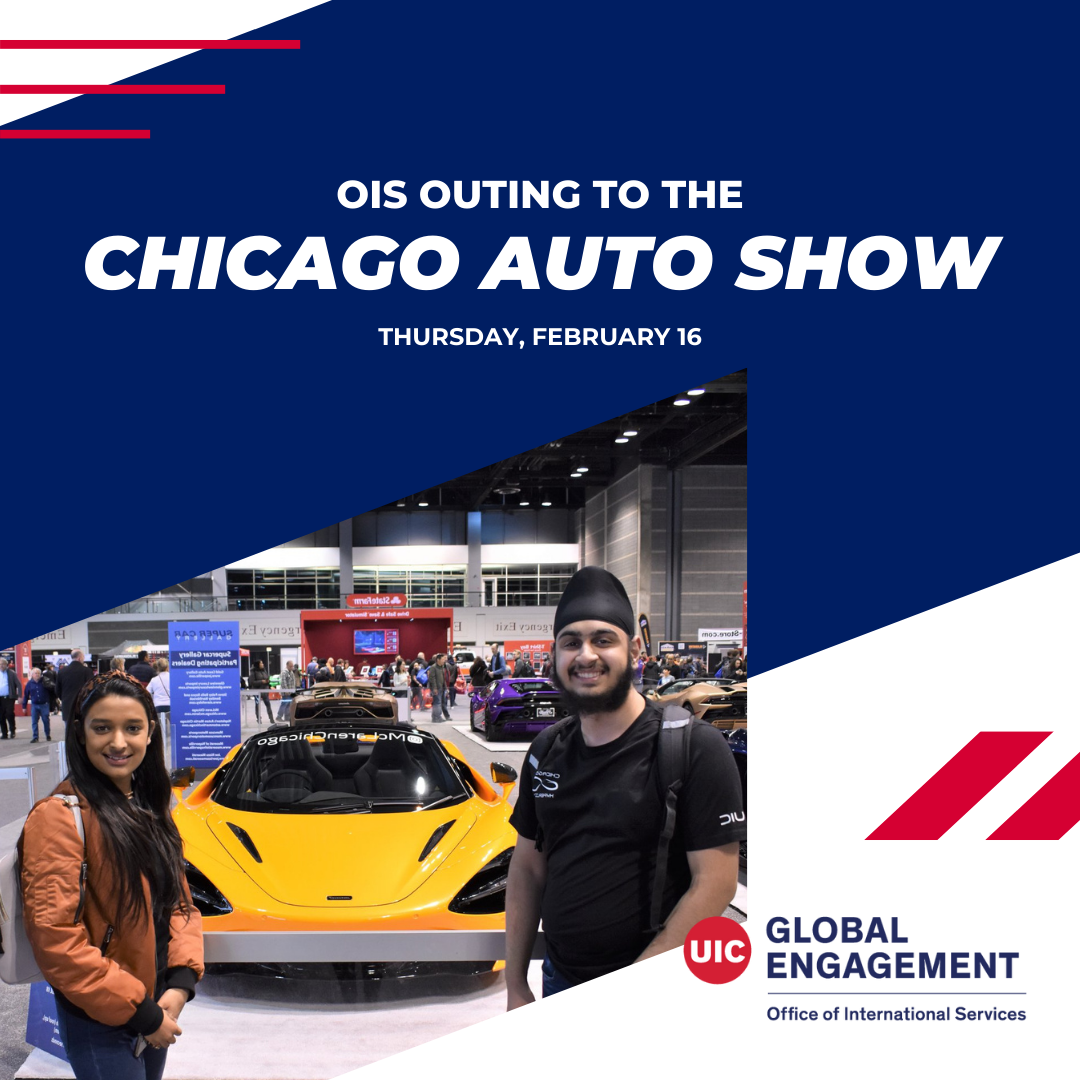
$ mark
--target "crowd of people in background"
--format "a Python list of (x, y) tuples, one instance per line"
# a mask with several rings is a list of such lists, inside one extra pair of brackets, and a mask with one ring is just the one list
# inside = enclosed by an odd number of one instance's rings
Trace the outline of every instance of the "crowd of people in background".
[(731, 649), (711, 673), (702, 657), (670, 656), (661, 661), (657, 656), (643, 656), (639, 659), (635, 682), (643, 692), (648, 693), (680, 679), (694, 679), (710, 677), (725, 678), (742, 681), (747, 678), (745, 660), (737, 650)]
[[(545, 652), (538, 672), (528, 651), (505, 652), (499, 644), (491, 643), (489, 661), (478, 653), (467, 671), (468, 678), (461, 681), (462, 669), (451, 653), (438, 653), (429, 661), (422, 651), (411, 661), (398, 655), (375, 675), (379, 685), (400, 697), (410, 697), (410, 707), (419, 711), (430, 709), (436, 722), (449, 720), (463, 681), (465, 686), (478, 688), (502, 678), (550, 678), (553, 669), (549, 653)], [(0, 656), (0, 739), (15, 738), (15, 703), (20, 702), (31, 718), (31, 742), (38, 742), (42, 731), (46, 741), (52, 741), (51, 720), (59, 712), (66, 723), (81, 688), (95, 674), (84, 662), (84, 652), (74, 648), (70, 660), (58, 670), (51, 660), (33, 669), (24, 687), (9, 662)], [(742, 681), (747, 678), (746, 660), (739, 650), (730, 649), (711, 673), (701, 657), (641, 655), (637, 663), (634, 682), (639, 691), (649, 693), (678, 679), (719, 677)], [(302, 673), (290, 659), (278, 677), (280, 700), (276, 720), (286, 719), (289, 701), (297, 690), (328, 682), (349, 682), (360, 674), (347, 658), (313, 657)], [(171, 703), (168, 660), (162, 657), (151, 662), (147, 651), (140, 651), (131, 667), (123, 657), (112, 658), (110, 670), (132, 674), (151, 694), (160, 724), (169, 722)], [(255, 698), (256, 721), (261, 725), (264, 708), (268, 724), (274, 720), (270, 696), (270, 675), (263, 660), (253, 660), (247, 679), (247, 688), (259, 692)]]

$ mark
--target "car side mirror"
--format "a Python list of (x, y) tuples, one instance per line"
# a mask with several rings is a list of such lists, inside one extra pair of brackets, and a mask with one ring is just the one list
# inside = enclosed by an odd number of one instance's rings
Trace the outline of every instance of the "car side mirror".
[(502, 798), (508, 801), (512, 790), (518, 778), (518, 773), (515, 768), (507, 764), (499, 762), (492, 762), (490, 767), (492, 779), (495, 783), (502, 786)]
[(516, 769), (510, 765), (499, 762), (492, 762), (490, 768), (493, 782), (503, 785), (515, 783), (519, 777)]
[(195, 782), (195, 769), (192, 765), (188, 767), (175, 769), (170, 772), (170, 787), (181, 790), (185, 789)]

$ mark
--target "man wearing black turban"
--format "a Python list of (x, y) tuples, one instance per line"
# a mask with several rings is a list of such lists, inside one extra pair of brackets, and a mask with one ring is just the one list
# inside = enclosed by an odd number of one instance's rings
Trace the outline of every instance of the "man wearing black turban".
[(713, 726), (695, 719), (690, 733), (688, 766), (683, 775), (659, 928), (650, 926), (650, 898), (663, 811), (656, 759), (662, 709), (632, 690), (634, 666), (642, 648), (632, 607), (620, 580), (600, 567), (584, 567), (571, 578), (556, 610), (552, 676), (573, 714), (553, 732), (540, 733), (530, 749), (511, 822), (519, 832), (507, 883), (507, 985), (509, 1010), (534, 1000), (525, 976), (541, 916), (545, 928), (544, 994), (550, 994), (682, 945), (687, 933), (699, 920), (723, 913), (737, 885), (739, 841), (746, 835), (739, 776), (727, 742)]

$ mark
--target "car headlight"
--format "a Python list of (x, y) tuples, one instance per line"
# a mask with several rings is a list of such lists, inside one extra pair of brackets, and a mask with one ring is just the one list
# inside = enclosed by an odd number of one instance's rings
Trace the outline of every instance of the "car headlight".
[(458, 913), (483, 915), (505, 912), (505, 894), (508, 871), (514, 849), (507, 849), (494, 858), (480, 871), (474, 875), (449, 905), (449, 910)]
[(221, 892), (210, 881), (206, 876), (189, 862), (185, 861), (186, 876), (194, 905), (203, 916), (216, 916), (229, 914), (233, 910), (231, 905)]

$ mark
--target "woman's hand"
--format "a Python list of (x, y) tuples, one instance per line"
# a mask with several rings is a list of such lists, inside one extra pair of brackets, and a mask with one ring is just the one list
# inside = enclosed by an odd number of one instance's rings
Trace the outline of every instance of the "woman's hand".
[(157, 1049), (165, 1049), (176, 1041), (176, 1038), (182, 1034), (181, 1030), (175, 1019), (166, 1011), (161, 1025), (157, 1030), (146, 1037), (147, 1044)]
[(176, 1022), (181, 1012), (189, 997), (185, 991), (178, 989), (167, 989), (158, 1000), (159, 1006)]

